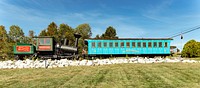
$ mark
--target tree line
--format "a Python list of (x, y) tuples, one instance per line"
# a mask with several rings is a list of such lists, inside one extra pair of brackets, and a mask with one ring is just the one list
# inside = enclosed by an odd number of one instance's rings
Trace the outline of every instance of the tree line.
[[(78, 47), (80, 51), (79, 52), (80, 54), (82, 49), (87, 49), (87, 46), (84, 45), (84, 39), (86, 39), (91, 38), (92, 34), (92, 30), (89, 24), (85, 23), (79, 25), (75, 28), (72, 28), (72, 27), (68, 25), (63, 23), (58, 26), (55, 22), (51, 22), (47, 27), (48, 28), (43, 29), (38, 35), (35, 35), (35, 33), (33, 30), (29, 30), (29, 35), (27, 36), (25, 36), (23, 30), (18, 25), (14, 25), (10, 26), (8, 33), (5, 28), (5, 26), (1, 25), (0, 26), (0, 60), (2, 60), (13, 59), (14, 55), (13, 54), (13, 44), (14, 46), (17, 42), (24, 43), (32, 43), (33, 41), (33, 37), (40, 36), (50, 36), (54, 37), (56, 42), (59, 42), (63, 40), (63, 39), (67, 39), (69, 41), (68, 44), (70, 46), (74, 46), (75, 42), (74, 33), (78, 33), (82, 36), (79, 40), (79, 44)], [(115, 35), (117, 35), (115, 28), (114, 28), (111, 26), (109, 26), (106, 30), (101, 36), (98, 35), (94, 38), (97, 39), (114, 39), (119, 38)]]

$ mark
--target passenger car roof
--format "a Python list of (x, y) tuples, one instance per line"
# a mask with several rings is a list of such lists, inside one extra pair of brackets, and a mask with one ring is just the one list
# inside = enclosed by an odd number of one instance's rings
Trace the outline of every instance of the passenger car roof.
[(85, 39), (86, 41), (89, 40), (174, 40), (171, 38), (120, 38), (116, 39)]

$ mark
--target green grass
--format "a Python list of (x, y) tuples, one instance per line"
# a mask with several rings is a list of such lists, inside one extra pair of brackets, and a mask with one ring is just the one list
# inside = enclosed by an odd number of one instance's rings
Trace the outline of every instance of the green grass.
[(196, 57), (194, 58), (186, 58), (188, 59), (200, 61), (200, 57)]
[(0, 88), (29, 88), (34, 87), (38, 88), (42, 87), (49, 88), (85, 88), (91, 87), (104, 88), (124, 88), (128, 87), (133, 88), (135, 87), (140, 88), (158, 88), (162, 87), (167, 88), (175, 88), (179, 87), (184, 88), (200, 88), (200, 64), (198, 63), (159, 63), (157, 64), (120, 64), (112, 65), (98, 66), (94, 66), (70, 67), (59, 68), (45, 69), (1, 69), (0, 72)]

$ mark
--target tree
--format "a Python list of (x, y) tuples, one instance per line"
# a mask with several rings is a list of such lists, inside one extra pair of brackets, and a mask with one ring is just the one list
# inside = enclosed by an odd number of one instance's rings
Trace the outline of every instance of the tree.
[(100, 39), (101, 38), (98, 33), (95, 38), (96, 39)]
[(47, 36), (51, 36), (55, 38), (56, 42), (60, 41), (59, 40), (58, 37), (57, 33), (58, 35), (58, 30), (57, 25), (53, 22), (49, 24), (47, 30), (46, 34), (47, 32)]
[(8, 38), (7, 33), (4, 26), (1, 25), (0, 28), (0, 43), (1, 41), (0, 46), (0, 58), (1, 60), (5, 60), (11, 58), (13, 56), (12, 47), (14, 45), (11, 41), (11, 43), (8, 42)]
[(3, 42), (1, 41), (6, 40), (7, 42), (7, 31), (6, 31), (4, 26), (2, 25), (0, 25), (0, 41)]
[(58, 29), (58, 34), (59, 40), (65, 39), (65, 37), (68, 41), (69, 39), (69, 45), (74, 45), (74, 43), (75, 39), (73, 33), (74, 35), (74, 29), (66, 24), (60, 24), (59, 31)]
[(189, 58), (193, 57), (196, 57), (200, 55), (199, 50), (200, 50), (200, 46), (199, 43), (194, 40), (191, 40), (189, 41), (185, 44), (181, 54), (183, 57), (191, 57)]
[(85, 39), (90, 38), (92, 35), (91, 29), (90, 25), (85, 23), (86, 24), (81, 24), (76, 27), (76, 32), (80, 34), (81, 34), (82, 37), (80, 38)]
[(47, 30), (47, 36), (53, 36), (57, 34), (57, 25), (53, 22), (49, 24)]
[(39, 35), (40, 36), (47, 36), (47, 33), (45, 29), (41, 31)]
[(24, 36), (24, 32), (23, 31), (20, 27), (16, 25), (11, 25), (13, 26), (10, 26), (9, 36), (14, 40), (21, 41), (22, 40)]
[(67, 31), (67, 25), (65, 24), (60, 24), (58, 32), (58, 37), (61, 39), (65, 38), (65, 34)]
[(78, 48), (79, 52), (80, 54), (84, 48), (86, 48), (84, 45), (84, 40), (90, 38), (92, 35), (91, 29), (90, 25), (85, 23), (86, 24), (81, 24), (77, 26), (75, 32), (80, 34), (81, 35), (81, 39), (80, 37), (78, 46), (79, 50)]
[(197, 42), (197, 50), (198, 54), (197, 52), (198, 56), (200, 56), (200, 42)]
[(117, 39), (119, 37), (116, 36), (117, 34), (115, 29), (111, 26), (109, 26), (106, 30), (104, 34), (102, 34), (101, 38), (106, 39)]
[(29, 36), (30, 38), (34, 37), (34, 31), (33, 30), (29, 30)]

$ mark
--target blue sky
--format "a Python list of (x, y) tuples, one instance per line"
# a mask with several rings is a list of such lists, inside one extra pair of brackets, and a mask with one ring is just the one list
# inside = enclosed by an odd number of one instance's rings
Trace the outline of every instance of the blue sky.
[[(51, 23), (49, 22), (54, 22), (58, 25), (64, 23), (69, 25), (74, 28), (80, 24), (85, 23), (89, 23), (92, 29), (93, 37), (100, 33), (100, 35), (105, 31), (108, 26), (113, 26), (117, 31), (117, 36), (125, 38), (144, 37), (158, 37), (156, 38), (165, 37), (169, 37), (176, 33), (186, 30), (195, 26), (200, 26), (200, 0), (0, 0), (0, 25), (4, 25), (8, 33), (10, 25), (17, 25), (21, 27), (27, 36), (29, 30), (34, 30), (37, 35)], [(178, 37), (174, 38), (171, 45), (175, 45), (179, 47), (188, 41), (188, 40), (193, 39), (200, 41), (200, 30), (197, 30), (184, 35), (184, 39), (182, 40)]]

